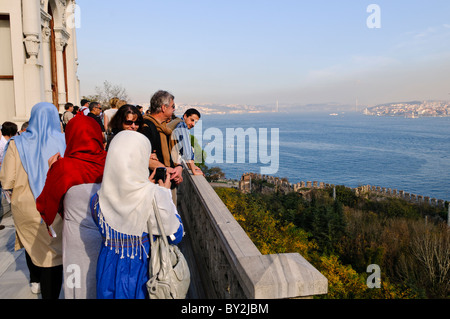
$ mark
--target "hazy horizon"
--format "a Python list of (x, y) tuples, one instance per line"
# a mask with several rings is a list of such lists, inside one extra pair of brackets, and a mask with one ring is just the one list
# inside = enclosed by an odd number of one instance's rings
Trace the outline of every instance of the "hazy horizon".
[(152, 94), (159, 89), (168, 90), (175, 95), (178, 103), (192, 103), (270, 105), (310, 104), (375, 105), (399, 101), (428, 100), (450, 100), (450, 1), (397, 1), (355, 2), (350, 0), (335, 2), (330, 0), (317, 2), (287, 0), (281, 1), (229, 1), (225, 2), (191, 1), (117, 1), (81, 0), (77, 0), (79, 8), (77, 35), (79, 68), (78, 73), (81, 85), (81, 95), (93, 95), (97, 86), (101, 86), (105, 80), (125, 88), (132, 103), (143, 104), (148, 103)]

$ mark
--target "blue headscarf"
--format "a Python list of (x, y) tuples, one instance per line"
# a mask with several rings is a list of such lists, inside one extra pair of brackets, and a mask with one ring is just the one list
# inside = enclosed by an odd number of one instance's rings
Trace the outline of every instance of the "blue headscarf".
[(36, 104), (32, 109), (28, 127), (26, 131), (20, 135), (12, 138), (15, 142), (23, 166), (28, 176), (29, 184), (35, 199), (39, 197), (45, 184), (47, 173), (49, 169), (48, 162), (49, 158), (58, 153), (64, 156), (66, 146), (65, 137), (61, 130), (59, 114), (56, 108), (53, 104), (44, 102)]

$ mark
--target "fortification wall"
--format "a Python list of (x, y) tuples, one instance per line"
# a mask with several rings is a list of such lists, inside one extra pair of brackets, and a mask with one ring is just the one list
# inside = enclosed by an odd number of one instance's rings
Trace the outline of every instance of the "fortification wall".
[[(275, 185), (277, 187), (286, 191), (298, 192), (305, 189), (324, 189), (329, 187), (333, 187), (336, 185), (315, 181), (303, 181), (293, 184), (289, 183), (286, 178), (282, 178), (252, 173), (243, 174), (239, 183), (239, 189), (244, 192), (250, 192), (251, 188), (251, 181), (255, 182), (259, 180), (262, 180)], [(446, 200), (431, 198), (427, 196), (418, 195), (400, 190), (378, 186), (369, 185), (365, 185), (354, 188), (347, 187), (355, 192), (356, 195), (362, 195), (371, 193), (374, 194), (378, 194), (382, 196), (399, 198), (407, 201), (411, 203), (424, 204), (441, 207), (445, 207)]]

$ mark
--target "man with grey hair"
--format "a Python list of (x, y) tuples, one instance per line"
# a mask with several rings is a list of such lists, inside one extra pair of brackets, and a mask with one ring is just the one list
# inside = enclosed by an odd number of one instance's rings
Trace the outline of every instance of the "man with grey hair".
[(151, 99), (150, 104), (150, 115), (144, 115), (144, 124), (141, 132), (150, 140), (152, 147), (152, 157), (150, 160), (149, 167), (152, 171), (159, 167), (166, 167), (167, 171), (169, 172), (172, 183), (172, 190), (173, 200), (176, 206), (176, 186), (180, 184), (183, 180), (182, 175), (182, 171), (183, 167), (180, 163), (174, 162), (174, 158), (171, 156), (171, 152), (174, 146), (174, 141), (171, 139), (172, 131), (166, 124), (171, 120), (175, 108), (174, 97), (170, 92), (160, 90), (155, 93)]

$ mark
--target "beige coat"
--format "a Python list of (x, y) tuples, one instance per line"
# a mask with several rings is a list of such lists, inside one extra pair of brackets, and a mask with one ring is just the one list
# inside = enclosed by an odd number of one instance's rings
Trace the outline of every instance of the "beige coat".
[(14, 141), (11, 141), (3, 162), (0, 174), (0, 181), (4, 190), (12, 190), (11, 203), (11, 209), (15, 225), (16, 235), (15, 249), (18, 250), (24, 248), (31, 258), (35, 266), (47, 268), (62, 265), (62, 229), (63, 223), (61, 218), (58, 214), (52, 226), (58, 236), (54, 239), (49, 235), (45, 223), (41, 221), (41, 217), (36, 208), (36, 203), (28, 181), (28, 176), (22, 165), (18, 151)]

